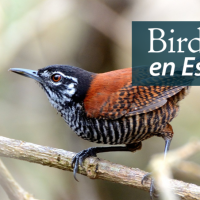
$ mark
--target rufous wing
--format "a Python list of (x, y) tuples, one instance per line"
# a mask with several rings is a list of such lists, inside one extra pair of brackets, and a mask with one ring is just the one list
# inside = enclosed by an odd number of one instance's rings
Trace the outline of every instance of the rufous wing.
[(148, 112), (156, 109), (162, 106), (167, 102), (167, 98), (171, 97), (176, 94), (184, 88), (184, 86), (132, 86), (131, 68), (125, 68), (127, 69), (118, 70), (97, 75), (91, 83), (91, 85), (86, 95), (84, 102), (85, 111), (88, 117), (95, 118), (101, 118), (114, 120), (123, 116), (130, 116)]

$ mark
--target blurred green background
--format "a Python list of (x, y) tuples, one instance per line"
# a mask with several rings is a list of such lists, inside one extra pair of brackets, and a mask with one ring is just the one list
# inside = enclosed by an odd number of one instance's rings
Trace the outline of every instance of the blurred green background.
[[(193, 0), (189, 1), (183, 0), (172, 1), (146, 0), (80, 0), (0, 0), (0, 128), (0, 132), (2, 136), (76, 152), (96, 145), (78, 138), (69, 128), (63, 120), (50, 105), (43, 91), (31, 79), (27, 79), (9, 72), (8, 69), (12, 67), (19, 68), (38, 69), (53, 64), (67, 64), (77, 66), (93, 72), (101, 72), (124, 68), (131, 67), (131, 21), (136, 20), (156, 21), (163, 20), (175, 21), (182, 20), (200, 20), (200, 0)], [(121, 185), (99, 180), (92, 180), (78, 174), (79, 183), (75, 181), (72, 173), (35, 164), (7, 158), (1, 158), (6, 166), (17, 181), (24, 189), (33, 194), (35, 198), (49, 200), (99, 200), (124, 199), (149, 200), (149, 193)], [(200, 87), (193, 87), (189, 95), (180, 103), (181, 109), (178, 117), (174, 119), (172, 123), (175, 133), (171, 149), (177, 148), (188, 142), (191, 138), (200, 136)], [(164, 151), (164, 140), (155, 137), (143, 142), (143, 149), (135, 153), (106, 153), (98, 156), (120, 164), (145, 170), (151, 156), (156, 153)], [(189, 176), (177, 171), (174, 177), (189, 182), (200, 184), (199, 178)], [(0, 200), (8, 200), (7, 194), (0, 187)], [(199, 154), (189, 159), (199, 163)]]

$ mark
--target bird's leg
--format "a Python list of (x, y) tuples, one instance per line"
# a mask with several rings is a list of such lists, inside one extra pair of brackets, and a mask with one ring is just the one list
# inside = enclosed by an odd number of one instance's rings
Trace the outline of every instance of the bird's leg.
[(88, 157), (92, 156), (96, 157), (96, 154), (99, 153), (107, 152), (118, 151), (129, 151), (133, 152), (137, 150), (141, 149), (142, 145), (142, 143), (140, 142), (138, 143), (128, 144), (125, 146), (118, 146), (100, 147), (91, 147), (82, 151), (81, 151), (74, 156), (72, 160), (72, 167), (74, 167), (73, 173), (74, 175), (75, 180), (77, 180), (78, 181), (76, 177), (76, 172), (77, 174), (78, 170), (79, 163), (82, 167), (83, 165), (83, 161)]
[[(171, 141), (173, 137), (173, 130), (171, 125), (169, 124), (166, 125), (166, 126), (159, 136), (161, 136), (165, 141), (164, 158), (165, 161), (166, 156), (170, 146)], [(151, 179), (150, 192), (150, 196), (152, 200), (153, 198), (154, 197), (158, 197), (158, 196), (154, 182), (154, 180), (152, 177)], [(151, 175), (151, 173), (149, 173), (145, 175), (142, 179), (141, 183), (143, 184), (145, 180), (146, 181)]]
[(174, 135), (172, 127), (170, 124), (167, 124), (167, 125), (162, 133), (162, 136), (165, 141), (165, 146), (164, 155), (164, 159), (165, 159), (170, 146), (171, 141), (173, 137), (173, 133)]

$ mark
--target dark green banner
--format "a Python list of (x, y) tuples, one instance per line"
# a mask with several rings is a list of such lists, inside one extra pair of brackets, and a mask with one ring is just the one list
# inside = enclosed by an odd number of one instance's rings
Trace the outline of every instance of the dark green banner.
[(176, 86), (183, 85), (187, 86), (192, 85), (200, 85), (200, 22), (132, 22), (132, 56), (133, 78), (133, 85), (141, 85), (145, 86), (154, 85), (154, 86), (159, 85), (159, 86), (164, 85)]

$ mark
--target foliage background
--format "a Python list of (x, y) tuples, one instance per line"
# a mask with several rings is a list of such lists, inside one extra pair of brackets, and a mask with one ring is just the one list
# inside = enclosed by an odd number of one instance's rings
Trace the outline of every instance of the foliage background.
[[(183, 0), (172, 1), (146, 0), (80, 0), (0, 0), (0, 134), (3, 136), (52, 147), (65, 149), (71, 151), (78, 152), (83, 149), (96, 145), (78, 138), (50, 105), (43, 91), (33, 81), (8, 72), (9, 68), (13, 67), (35, 69), (41, 68), (52, 64), (67, 64), (77, 66), (93, 72), (102, 72), (122, 68), (131, 67), (131, 21), (135, 20), (156, 21), (162, 20), (177, 21), (200, 21), (200, 15), (199, 10), (200, 4), (198, 0), (187, 1)], [(1, 158), (19, 184), (38, 199), (59, 200), (81, 200), (92, 199), (98, 200), (143, 199), (149, 199), (149, 193), (124, 186), (104, 181), (94, 180), (78, 175), (79, 182), (74, 181), (72, 173), (8, 158)], [(199, 137), (200, 123), (200, 87), (193, 87), (188, 97), (180, 103), (181, 109), (179, 115), (172, 123), (175, 134), (171, 147), (173, 149), (184, 144), (193, 137)], [(98, 156), (110, 161), (145, 170), (151, 155), (164, 151), (164, 141), (160, 138), (152, 138), (143, 142), (143, 149), (135, 153), (107, 153)], [(180, 171), (176, 171), (174, 175), (177, 179), (200, 184), (199, 177), (194, 177), (184, 174)], [(0, 187), (0, 199), (5, 200), (9, 199)], [(190, 159), (199, 163), (198, 154)]]

